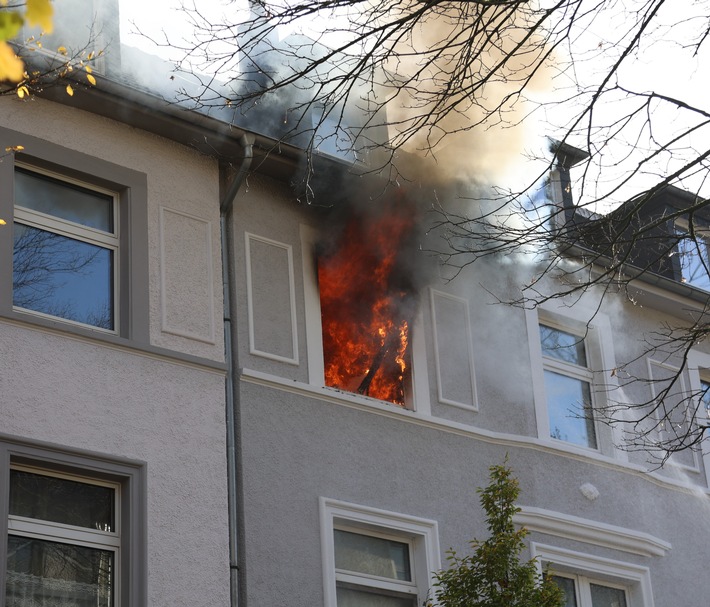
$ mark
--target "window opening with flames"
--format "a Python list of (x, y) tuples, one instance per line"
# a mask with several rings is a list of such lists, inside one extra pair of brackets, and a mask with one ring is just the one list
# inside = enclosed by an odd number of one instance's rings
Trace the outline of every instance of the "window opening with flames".
[(322, 319), (325, 385), (404, 406), (411, 378), (411, 329), (417, 306), (417, 292), (415, 274), (416, 245), (414, 236), (417, 215), (403, 196), (380, 205), (376, 212), (352, 213), (332, 241), (319, 247), (318, 262), (318, 278)]

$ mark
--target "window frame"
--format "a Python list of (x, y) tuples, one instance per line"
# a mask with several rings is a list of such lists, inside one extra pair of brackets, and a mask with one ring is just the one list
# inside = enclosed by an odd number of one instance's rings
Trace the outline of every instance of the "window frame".
[[(543, 373), (550, 372), (587, 385), (590, 403), (584, 405), (584, 410), (591, 415), (591, 426), (594, 433), (593, 444), (584, 445), (564, 439), (553, 437), (550, 430), (550, 438), (567, 442), (589, 449), (598, 450), (599, 446), (598, 433), (598, 425), (594, 415), (595, 403), (595, 397), (592, 389), (594, 377), (590, 364), (590, 358), (588, 350), (586, 337), (568, 329), (559, 327), (556, 323), (541, 319), (538, 323), (538, 330), (543, 327), (573, 336), (580, 341), (584, 352), (586, 366), (570, 362), (545, 354), (541, 347), (541, 353), (543, 364)], [(547, 386), (545, 381), (548, 426), (551, 424), (551, 414), (547, 392)], [(585, 425), (589, 424), (585, 415)]]
[(318, 285), (316, 247), (317, 233), (315, 228), (301, 223), (299, 227), (304, 296), (304, 310), (306, 330), (306, 342), (308, 377), (308, 384), (322, 390), (331, 397), (335, 397), (340, 400), (354, 402), (389, 411), (400, 411), (425, 415), (431, 415), (430, 394), (423, 326), (423, 312), (420, 305), (409, 332), (411, 363), (409, 376), (405, 386), (405, 404), (402, 406), (353, 392), (348, 392), (325, 386), (325, 369), (323, 347), (323, 332), (321, 318), (320, 295)]
[[(580, 576), (594, 583), (611, 587), (623, 588), (626, 593), (627, 607), (654, 607), (651, 583), (650, 568), (622, 561), (605, 558), (577, 551), (565, 549), (536, 542), (530, 542), (531, 557), (537, 559), (537, 567), (541, 574), (547, 566), (551, 575), (560, 575), (564, 577)], [(583, 604), (577, 607), (592, 607)]]
[[(325, 607), (337, 607), (337, 588), (339, 584), (349, 588), (380, 591), (382, 595), (411, 596), (415, 605), (423, 605), (433, 581), (432, 573), (440, 569), (438, 530), (436, 521), (358, 505), (322, 497), (320, 503), (321, 545), (323, 561), (324, 601)], [(335, 569), (334, 529), (406, 543), (409, 547), (411, 583)]]
[[(710, 354), (691, 349), (688, 355), (688, 378), (691, 394), (699, 395), (695, 397), (698, 398), (702, 389), (701, 380), (710, 383)], [(704, 471), (704, 477), (706, 486), (710, 487), (710, 451), (701, 448), (699, 456), (701, 460)], [(710, 424), (710, 419), (706, 417), (702, 421), (703, 424)], [(706, 433), (710, 431), (706, 429)]]
[(15, 204), (13, 224), (18, 224), (54, 234), (111, 252), (111, 305), (113, 330), (70, 319), (15, 305), (13, 296), (13, 310), (81, 326), (93, 330), (114, 334), (118, 333), (118, 321), (120, 317), (119, 279), (120, 273), (120, 221), (118, 216), (119, 200), (117, 193), (76, 179), (67, 177), (55, 172), (38, 168), (18, 160), (15, 164), (15, 169), (22, 169), (27, 173), (47, 177), (68, 186), (76, 185), (86, 190), (111, 197), (112, 201), (111, 211), (113, 228), (112, 232), (89, 227), (51, 214), (35, 210)]
[(554, 573), (553, 576), (573, 580), (575, 589), (575, 597), (576, 607), (593, 607), (590, 586), (593, 584), (623, 591), (627, 607), (629, 602), (628, 590), (625, 585), (597, 579), (583, 574), (566, 572)]
[[(706, 258), (703, 264), (710, 270), (710, 226), (706, 225), (694, 225), (693, 228), (695, 235), (694, 239), (690, 239), (690, 219), (680, 218), (675, 220), (672, 227), (673, 233), (677, 240), (676, 246), (677, 258), (677, 263), (676, 265), (679, 282), (707, 292), (710, 291), (710, 271), (708, 271), (702, 281), (691, 278), (684, 278), (684, 269), (690, 265), (683, 262), (683, 258), (692, 255), (701, 255), (705, 253)], [(688, 246), (695, 250), (688, 250)]]
[[(0, 238), (0, 284), (12, 285), (15, 208), (14, 201), (14, 173), (17, 166), (101, 192), (109, 192), (115, 195), (115, 229), (118, 249), (114, 257), (114, 330), (110, 331), (64, 319), (14, 307), (12, 289), (0, 289), (0, 316), (64, 331), (70, 331), (95, 338), (129, 340), (145, 344), (149, 343), (148, 247), (147, 207), (147, 176), (143, 173), (6, 128), (0, 128), (0, 150), (7, 150), (0, 163), (0, 217), (7, 222), (0, 229), (6, 237)], [(19, 212), (20, 221), (28, 212), (21, 208)]]
[(555, 439), (550, 436), (550, 428), (547, 397), (544, 374), (545, 368), (557, 367), (558, 360), (543, 356), (539, 328), (540, 323), (565, 332), (584, 337), (588, 369), (590, 376), (590, 390), (593, 410), (607, 405), (606, 394), (614, 391), (618, 386), (617, 380), (607, 371), (616, 368), (611, 327), (608, 316), (597, 310), (586, 309), (582, 301), (576, 306), (565, 305), (565, 300), (536, 308), (525, 312), (531, 368), (533, 393), (538, 440), (542, 441), (548, 446), (588, 456), (596, 454), (605, 455), (623, 461), (628, 461), (628, 454), (614, 447), (622, 442), (619, 429), (600, 424), (595, 415), (594, 419), (597, 447), (593, 448), (562, 440)]
[[(665, 380), (661, 377), (654, 377), (653, 368), (660, 368), (670, 372), (671, 376), (678, 374), (678, 390), (683, 399), (679, 405), (684, 407), (683, 415), (685, 423), (691, 426), (696, 422), (692, 414), (695, 405), (689, 396), (693, 393), (688, 390), (686, 379), (686, 372), (674, 365), (651, 357), (646, 357), (649, 383), (649, 387), (654, 404), (654, 408), (663, 406), (655, 403), (659, 395), (659, 384)], [(698, 448), (690, 448), (681, 452), (669, 454), (668, 462), (687, 471), (700, 473), (699, 452)], [(691, 452), (692, 458), (692, 464), (690, 465), (681, 461), (682, 454)], [(667, 430), (659, 429), (660, 438), (664, 440), (669, 436)], [(655, 409), (654, 417), (657, 422), (661, 421), (658, 415), (658, 409)], [(665, 388), (661, 387), (660, 392)]]
[[(103, 549), (107, 542), (113, 542), (117, 557), (115, 563), (115, 607), (141, 606), (147, 604), (146, 566), (147, 562), (146, 531), (146, 478), (145, 463), (126, 459), (107, 458), (100, 454), (70, 450), (37, 441), (21, 440), (0, 433), (0, 562), (7, 563), (6, 554), (9, 534)], [(68, 525), (9, 515), (10, 468), (31, 471), (46, 475), (116, 487), (116, 531), (103, 533)], [(0, 567), (0, 607), (4, 607), (6, 599), (6, 566)], [(91, 540), (101, 535), (99, 544)], [(52, 529), (59, 532), (52, 535)]]

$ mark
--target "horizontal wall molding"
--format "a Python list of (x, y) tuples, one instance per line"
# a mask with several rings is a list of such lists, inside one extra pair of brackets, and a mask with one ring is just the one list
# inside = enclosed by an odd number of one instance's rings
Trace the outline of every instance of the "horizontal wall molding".
[(538, 532), (595, 545), (619, 550), (643, 556), (664, 556), (672, 547), (670, 543), (646, 533), (540, 508), (522, 506), (519, 512), (514, 515), (514, 522), (532, 532)]
[(468, 437), (494, 444), (529, 449), (588, 463), (641, 478), (660, 487), (676, 490), (692, 495), (705, 494), (710, 496), (710, 489), (696, 485), (691, 485), (647, 470), (641, 466), (630, 462), (617, 460), (588, 449), (577, 448), (573, 445), (559, 445), (560, 441), (555, 441), (502, 433), (487, 430), (402, 408), (356, 394), (342, 391), (337, 389), (316, 386), (243, 367), (240, 371), (239, 379), (244, 382), (265, 386), (275, 390), (289, 392), (300, 396), (395, 419), (440, 431)]

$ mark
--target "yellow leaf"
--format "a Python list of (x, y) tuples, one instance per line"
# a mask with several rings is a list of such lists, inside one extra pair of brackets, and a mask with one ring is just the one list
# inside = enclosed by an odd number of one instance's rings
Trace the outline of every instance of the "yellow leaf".
[(85, 71), (89, 74), (91, 74), (93, 71), (91, 67), (89, 66), (85, 66)]
[(73, 87), (72, 89), (71, 85), (67, 85), (66, 90), (66, 91), (69, 96), (73, 96), (74, 92)]
[(20, 145), (15, 145), (17, 146), (9, 146), (5, 148), (5, 152), (12, 152), (24, 150), (24, 146)]
[(0, 226), (6, 225), (6, 221), (0, 218)]
[(21, 81), (24, 75), (24, 67), (23, 63), (16, 55), (10, 46), (5, 41), (0, 41), (0, 81), (6, 80), (13, 82), (17, 82)]
[(61, 54), (66, 56), (68, 51), (67, 52), (67, 48), (64, 46), (60, 46), (59, 48), (58, 46), (57, 52)]
[(53, 29), (53, 8), (50, 0), (26, 0), (26, 20), (31, 25), (38, 25), (46, 33), (51, 33)]
[(87, 73), (87, 79), (91, 85), (95, 86), (96, 84), (96, 80), (94, 76), (90, 74)]
[(20, 99), (24, 98), (25, 96), (29, 95), (29, 90), (25, 85), (21, 86), (17, 89), (17, 94)]

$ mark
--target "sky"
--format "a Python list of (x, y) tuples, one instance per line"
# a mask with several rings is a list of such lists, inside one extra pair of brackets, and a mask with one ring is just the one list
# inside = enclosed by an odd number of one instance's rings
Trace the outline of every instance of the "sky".
[[(661, 13), (659, 30), (652, 36), (653, 44), (643, 42), (621, 75), (621, 82), (626, 86), (642, 92), (653, 89), (660, 93), (677, 97), (710, 111), (706, 83), (710, 81), (710, 58), (707, 53), (694, 56), (674, 41), (687, 42), (697, 24), (691, 19), (697, 14), (702, 18), (703, 5), (692, 0), (671, 0)], [(147, 37), (135, 33), (139, 30), (149, 37), (164, 40), (164, 31), (171, 40), (190, 39), (191, 27), (184, 14), (178, 10), (180, 0), (121, 0), (121, 36), (124, 43), (135, 46), (171, 61), (178, 61), (182, 54), (174, 49), (152, 45)], [(607, 2), (611, 8), (592, 21), (581, 23), (574, 33), (577, 53), (584, 49), (584, 59), (547, 89), (546, 94), (555, 99), (553, 90), (561, 83), (569, 85), (573, 76), (579, 82), (587, 84), (598, 78), (604, 67), (618, 55), (619, 50), (614, 42), (622, 28), (627, 24), (622, 11), (636, 0)], [(616, 134), (611, 145), (604, 152), (598, 183), (605, 188), (614, 179), (621, 179), (638, 160), (639, 142), (624, 134)], [(525, 144), (520, 152), (537, 153), (548, 135), (555, 135), (554, 124), (563, 123), (569, 116), (556, 107), (547, 117), (552, 125), (537, 122), (528, 125)], [(675, 154), (661, 155), (653, 167), (655, 174), (667, 174), (675, 169), (686, 150), (695, 145), (701, 148), (710, 137), (709, 129), (704, 129), (693, 139), (685, 140)], [(654, 117), (653, 135), (660, 139), (669, 138), (687, 123), (680, 114), (666, 107), (658, 109)], [(244, 3), (225, 0), (200, 0), (199, 9), (217, 23), (225, 11), (231, 14)], [(597, 117), (603, 122), (610, 122), (630, 107), (628, 102), (618, 98), (601, 104)], [(599, 206), (596, 210), (605, 211), (616, 203), (640, 191), (653, 176), (640, 176), (620, 190), (608, 206)], [(700, 177), (684, 181), (682, 185), (690, 189), (703, 189)], [(510, 176), (524, 171), (518, 163), (509, 172)], [(593, 198), (596, 192), (590, 187), (584, 192), (588, 198)], [(538, 169), (528, 167), (531, 175)]]

